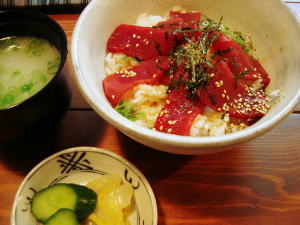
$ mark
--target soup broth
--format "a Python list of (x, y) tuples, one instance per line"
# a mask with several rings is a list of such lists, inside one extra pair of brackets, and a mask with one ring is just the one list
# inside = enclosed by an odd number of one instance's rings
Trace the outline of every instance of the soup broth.
[(58, 50), (46, 40), (32, 37), (9, 37), (0, 39), (0, 109), (6, 108), (22, 102), (35, 94), (50, 82), (58, 70), (60, 65), (61, 57)]

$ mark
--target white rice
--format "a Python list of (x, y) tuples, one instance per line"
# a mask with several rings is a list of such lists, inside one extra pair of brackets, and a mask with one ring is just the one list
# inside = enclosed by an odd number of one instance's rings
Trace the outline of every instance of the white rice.
[(139, 16), (138, 17), (136, 21), (135, 25), (140, 26), (147, 27), (151, 27), (157, 24), (162, 21), (164, 21), (167, 19), (165, 18), (160, 16), (148, 15), (145, 13), (144, 13)]
[(190, 135), (193, 136), (219, 136), (225, 134), (225, 133), (228, 128), (229, 121), (229, 117), (228, 114), (227, 114), (216, 112), (207, 107), (203, 114), (199, 114), (195, 119), (192, 125)]
[(168, 87), (164, 85), (147, 85), (143, 84), (136, 86), (134, 89), (134, 95), (129, 101), (133, 107), (135, 111), (139, 112), (143, 112), (143, 114), (138, 121), (134, 121), (138, 124), (145, 127), (149, 128), (153, 128), (156, 120), (157, 116), (166, 102), (167, 95), (167, 91)]
[(129, 57), (123, 54), (116, 54), (108, 53), (105, 58), (105, 70), (106, 74), (113, 74), (126, 69), (130, 68), (130, 67), (138, 65), (138, 63), (136, 59)]

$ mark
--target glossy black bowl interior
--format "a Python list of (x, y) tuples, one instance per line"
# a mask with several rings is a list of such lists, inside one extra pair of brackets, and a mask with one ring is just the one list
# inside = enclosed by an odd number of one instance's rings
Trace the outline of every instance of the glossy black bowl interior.
[(0, 12), (0, 38), (15, 36), (31, 36), (48, 40), (51, 43), (60, 51), (61, 57), (61, 63), (58, 72), (50, 82), (41, 90), (37, 94), (18, 104), (8, 108), (0, 109), (0, 142), (10, 141), (29, 134), (37, 132), (35, 131), (41, 132), (46, 129), (55, 124), (63, 118), (69, 106), (71, 98), (71, 93), (66, 78), (61, 72), (67, 57), (67, 41), (66, 36), (62, 28), (57, 23), (47, 16), (34, 12), (22, 10)]

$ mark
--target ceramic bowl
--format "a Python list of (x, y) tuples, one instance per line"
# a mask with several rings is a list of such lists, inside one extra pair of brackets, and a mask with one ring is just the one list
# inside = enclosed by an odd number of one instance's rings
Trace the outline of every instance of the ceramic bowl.
[(48, 128), (62, 119), (66, 112), (69, 106), (71, 98), (71, 92), (67, 82), (66, 76), (61, 73), (67, 57), (67, 41), (66, 36), (62, 28), (52, 19), (42, 14), (30, 11), (22, 10), (14, 10), (8, 11), (0, 12), (0, 38), (15, 36), (28, 36), (46, 39), (60, 51), (61, 56), (61, 60), (59, 68), (55, 76), (47, 85), (34, 95), (20, 103), (6, 108), (0, 109), (0, 142), (2, 142), (14, 140), (29, 134), (38, 133)]
[(31, 170), (25, 178), (19, 188), (16, 194), (13, 206), (11, 218), (11, 225), (33, 225), (38, 224), (36, 220), (32, 215), (30, 211), (30, 202), (34, 194), (38, 191), (52, 184), (61, 183), (74, 183), (84, 185), (91, 180), (106, 174), (115, 174), (120, 176), (124, 182), (128, 182), (132, 184), (134, 189), (134, 194), (133, 203), (134, 207), (132, 212), (129, 216), (130, 225), (139, 225), (143, 224), (152, 225), (157, 225), (157, 210), (156, 201), (151, 187), (146, 179), (140, 171), (132, 164), (120, 156), (109, 151), (92, 147), (76, 147), (59, 152), (51, 156), (44, 160)]
[[(72, 59), (76, 74), (77, 83), (83, 95), (87, 101), (98, 114), (126, 135), (136, 141), (153, 148), (169, 152), (181, 154), (206, 154), (225, 150), (233, 146), (262, 135), (283, 120), (293, 109), (300, 100), (300, 44), (300, 31), (299, 24), (293, 15), (280, 0), (271, 1), (267, 0), (213, 0), (168, 0), (152, 1), (142, 0), (138, 1), (130, 0), (120, 0), (116, 1), (104, 0), (99, 1), (93, 0), (85, 9), (78, 20), (73, 34), (72, 47)], [(250, 127), (241, 131), (226, 135), (215, 137), (186, 137), (162, 133), (141, 127), (119, 115), (110, 105), (104, 95), (101, 82), (105, 75), (104, 70), (104, 59), (106, 52), (106, 45), (108, 38), (114, 29), (120, 24), (133, 24), (140, 13), (163, 16), (175, 6), (178, 6), (187, 11), (196, 10), (209, 17), (218, 21), (223, 15), (223, 23), (231, 28), (246, 34), (250, 34), (256, 49), (257, 56), (269, 74), (271, 79), (269, 90), (282, 89), (281, 101), (273, 107), (266, 116)]]

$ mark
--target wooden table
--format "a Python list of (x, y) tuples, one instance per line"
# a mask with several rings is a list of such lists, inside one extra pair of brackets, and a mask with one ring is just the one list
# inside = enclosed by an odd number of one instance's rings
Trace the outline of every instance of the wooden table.
[[(186, 156), (172, 155), (154, 150), (137, 143), (125, 136), (103, 120), (92, 110), (83, 99), (72, 81), (72, 71), (70, 67), (70, 61), (68, 58), (67, 68), (69, 77), (73, 86), (73, 98), (71, 107), (65, 119), (56, 131), (45, 134), (45, 137), (37, 140), (30, 140), (12, 145), (0, 145), (0, 225), (9, 225), (11, 208), (15, 193), (24, 176), (41, 160), (53, 153), (66, 148), (78, 146), (94, 146), (107, 149), (123, 156), (136, 165), (148, 179), (154, 191), (158, 203), (159, 225), (178, 225), (182, 224), (215, 225), (300, 225), (300, 107), (281, 124), (270, 132), (254, 140), (239, 146), (227, 152), (217, 154), (201, 156)], [(69, 14), (51, 16), (63, 26), (70, 41), (72, 30), (79, 15)], [(300, 16), (300, 2), (287, 2)]]

